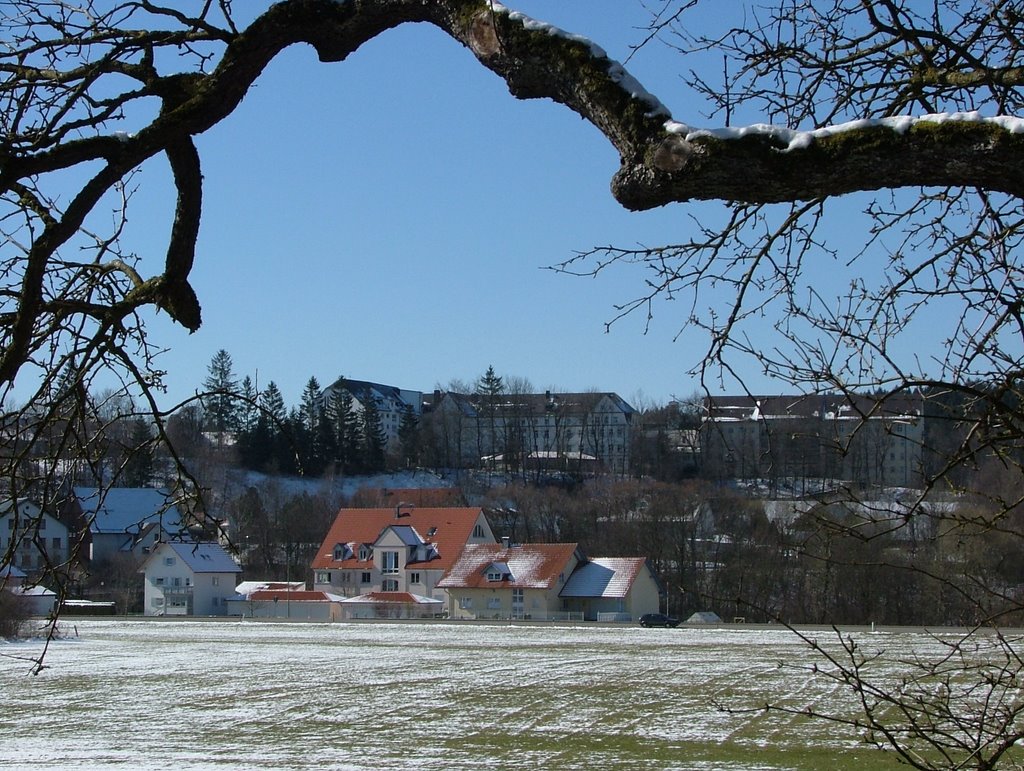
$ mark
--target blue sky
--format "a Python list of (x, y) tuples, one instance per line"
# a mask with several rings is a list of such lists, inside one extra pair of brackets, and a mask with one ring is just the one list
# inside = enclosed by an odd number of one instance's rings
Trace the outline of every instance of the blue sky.
[[(308, 47), (295, 47), (271, 64), (235, 114), (198, 139), (205, 180), (204, 212), (193, 282), (203, 306), (203, 327), (192, 336), (158, 318), (150, 322), (153, 338), (170, 349), (163, 357), (171, 401), (185, 397), (201, 384), (211, 357), (221, 347), (231, 352), (237, 375), (279, 384), (288, 403), (295, 403), (311, 374), (324, 385), (340, 375), (428, 391), (455, 378), (471, 382), (492, 365), (499, 374), (527, 377), (538, 390), (615, 390), (628, 399), (662, 401), (691, 394), (696, 385), (686, 374), (706, 342), (699, 334), (672, 341), (682, 321), (671, 307), (662, 310), (646, 336), (640, 316), (604, 330), (616, 304), (643, 290), (640, 270), (618, 269), (594, 279), (565, 276), (543, 269), (595, 244), (654, 244), (681, 239), (689, 225), (683, 206), (636, 214), (621, 209), (608, 192), (618, 155), (597, 129), (552, 101), (514, 100), (501, 79), (479, 66), (468, 51), (429, 25), (407, 25), (373, 40), (345, 62), (321, 65)], [(512, 6), (595, 40), (615, 58), (624, 59), (646, 16), (639, 2), (535, 1)], [(143, 174), (135, 203), (142, 240), (159, 256), (172, 199), (159, 158)], [(653, 46), (629, 64), (629, 69), (680, 116), (686, 93), (679, 56)]]
[[(686, 302), (659, 304), (647, 334), (642, 314), (619, 322), (606, 334), (604, 324), (616, 315), (614, 306), (644, 292), (642, 270), (621, 265), (595, 278), (570, 277), (544, 268), (596, 245), (654, 245), (685, 240), (692, 229), (691, 216), (712, 216), (718, 204), (680, 205), (630, 214), (613, 200), (608, 184), (619, 163), (613, 147), (597, 130), (565, 108), (545, 100), (519, 101), (510, 96), (503, 81), (479, 65), (468, 51), (432, 27), (407, 25), (374, 39), (343, 63), (321, 64), (308, 47), (293, 47), (272, 64), (233, 115), (198, 139), (205, 181), (204, 214), (192, 280), (203, 307), (203, 327), (192, 336), (159, 316), (148, 321), (152, 339), (168, 349), (160, 361), (167, 371), (168, 405), (199, 389), (217, 349), (231, 353), (239, 380), (247, 374), (262, 388), (273, 379), (292, 405), (311, 375), (325, 385), (341, 375), (427, 391), (456, 379), (471, 383), (491, 364), (500, 375), (527, 377), (537, 390), (613, 390), (639, 406), (691, 395), (699, 384), (686, 373), (698, 363), (709, 342), (699, 331), (679, 333), (690, 307)], [(592, 39), (621, 61), (643, 35), (644, 7), (633, 0), (522, 0), (511, 7)], [(140, 173), (127, 238), (150, 272), (159, 271), (173, 202), (163, 159), (155, 159)], [(706, 126), (701, 105), (683, 77), (692, 63), (654, 43), (628, 63), (628, 69), (682, 121)], [(769, 392), (782, 388), (744, 371), (751, 389)], [(722, 3), (704, 11), (721, 15)]]

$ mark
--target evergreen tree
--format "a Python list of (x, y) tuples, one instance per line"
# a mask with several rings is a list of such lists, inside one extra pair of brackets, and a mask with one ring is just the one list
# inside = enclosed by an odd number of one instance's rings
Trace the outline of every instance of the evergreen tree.
[(239, 420), (239, 431), (244, 432), (252, 432), (255, 428), (259, 413), (257, 392), (251, 378), (247, 375), (243, 378), (240, 389)]
[[(493, 366), (489, 366), (484, 375), (478, 379), (475, 390), (476, 394), (477, 408), (483, 420), (477, 422), (478, 442), (478, 454), (483, 455), (491, 455), (499, 452), (504, 442), (499, 440), (499, 427), (503, 422), (503, 396), (506, 389), (502, 378), (495, 373)], [(479, 436), (486, 428), (487, 436)]]
[(238, 393), (238, 384), (233, 372), (233, 364), (230, 354), (221, 348), (214, 356), (208, 367), (208, 375), (203, 384), (204, 395), (201, 399), (205, 414), (204, 419), (205, 429), (221, 434), (236, 430), (239, 422)]
[(123, 463), (120, 483), (127, 487), (145, 487), (151, 485), (154, 469), (154, 450), (152, 433), (148, 424), (144, 419), (134, 418), (132, 423), (127, 450), (127, 454)]
[(363, 438), (361, 420), (355, 409), (351, 394), (345, 385), (343, 377), (339, 379), (330, 396), (330, 411), (337, 443), (335, 457), (342, 471), (347, 474), (358, 473), (362, 466), (362, 454)]
[(362, 426), (364, 453), (363, 458), (365, 471), (369, 473), (377, 473), (385, 469), (387, 439), (382, 424), (379, 409), (374, 398), (371, 393), (363, 406)]
[(403, 462), (406, 467), (412, 467), (418, 465), (420, 452), (420, 442), (419, 421), (414, 411), (410, 405), (406, 404), (403, 409), (398, 432)]
[(320, 386), (314, 375), (308, 380), (303, 392), (297, 417), (299, 421), (295, 431), (297, 445), (296, 449), (303, 473), (309, 475), (319, 475), (325, 467), (326, 459), (321, 442), (320, 424), (323, 411)]
[(331, 406), (333, 399), (331, 394), (320, 401), (316, 443), (322, 458), (322, 470), (326, 470), (336, 464), (339, 444), (335, 429), (336, 423)]
[(243, 463), (249, 468), (257, 471), (281, 470), (288, 465), (281, 462), (288, 454), (283, 431), (286, 418), (286, 411), (283, 398), (276, 384), (272, 380), (259, 397), (259, 411), (252, 434), (240, 449)]
[(260, 404), (261, 414), (265, 415), (272, 424), (276, 425), (278, 431), (283, 426), (287, 417), (286, 407), (281, 393), (275, 382), (271, 381), (265, 390), (260, 394)]
[(303, 454), (307, 445), (306, 428), (300, 408), (294, 407), (289, 410), (278, 446), (278, 461), (281, 472), (285, 474), (305, 473), (304, 459)]

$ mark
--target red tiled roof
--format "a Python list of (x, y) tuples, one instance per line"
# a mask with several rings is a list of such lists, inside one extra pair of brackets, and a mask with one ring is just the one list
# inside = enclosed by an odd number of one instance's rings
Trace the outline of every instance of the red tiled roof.
[(442, 601), (424, 597), (405, 592), (370, 592), (365, 594), (350, 598), (343, 601), (352, 604), (440, 604)]
[[(402, 517), (396, 517), (396, 508), (359, 509), (351, 508), (340, 510), (311, 565), (314, 570), (335, 569), (368, 569), (370, 560), (358, 560), (359, 545), (374, 543), (385, 528), (392, 525), (411, 526), (427, 542), (436, 545), (438, 558), (427, 563), (430, 569), (448, 570), (471, 537), (475, 525), (482, 516), (482, 510), (477, 507), (446, 507), (428, 508), (412, 507), (401, 511)], [(337, 544), (354, 544), (352, 558), (341, 560), (334, 560), (334, 549)]]
[(576, 543), (561, 544), (529, 544), (506, 547), (501, 544), (468, 544), (456, 562), (436, 585), (440, 588), (481, 588), (494, 587), (498, 582), (489, 581), (486, 575), (487, 569), (492, 563), (506, 564), (512, 577), (500, 584), (521, 588), (552, 588), (560, 576), (566, 580), (574, 566), (572, 559), (578, 548)]
[(271, 601), (275, 600), (282, 601), (334, 601), (334, 599), (325, 592), (321, 591), (290, 591), (268, 590), (259, 590), (252, 593), (247, 599), (255, 601)]

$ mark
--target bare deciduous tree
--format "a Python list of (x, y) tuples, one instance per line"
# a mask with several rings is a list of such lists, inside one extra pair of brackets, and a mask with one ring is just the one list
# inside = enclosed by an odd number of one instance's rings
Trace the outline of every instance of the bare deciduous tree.
[[(694, 224), (694, 238), (654, 249), (597, 248), (561, 268), (592, 273), (612, 261), (636, 261), (648, 269), (648, 291), (620, 311), (651, 310), (659, 297), (687, 292), (695, 299), (686, 323), (709, 330), (712, 343), (702, 374), (732, 373), (736, 356), (752, 356), (768, 374), (807, 389), (881, 389), (882, 396), (914, 389), (956, 396), (961, 439), (929, 475), (932, 488), (949, 483), (961, 492), (996, 468), (1001, 483), (970, 486), (975, 505), (939, 522), (944, 535), (996, 531), (1020, 539), (1008, 517), (1021, 503), (1021, 486), (1001, 481), (1021, 473), (1021, 374), (1024, 368), (1020, 250), (1024, 124), (1008, 116), (1021, 108), (1023, 10), (1012, 0), (939, 0), (912, 6), (887, 0), (780, 0), (749, 15), (742, 27), (698, 34), (684, 26), (688, 3), (665, 1), (646, 44), (660, 38), (686, 51), (720, 52), (728, 63), (721, 82), (701, 73), (691, 79), (729, 125), (740, 114), (756, 116), (747, 129), (700, 130), (680, 121), (596, 46), (535, 23), (488, 0), (285, 0), (239, 25), (229, 0), (169, 8), (146, 0), (70, 3), (11, 0), (0, 15), (0, 234), (0, 397), (8, 401), (16, 378), (39, 377), (40, 385), (25, 408), (6, 407), (2, 472), (9, 494), (54, 505), (69, 459), (86, 462), (102, 456), (102, 424), (89, 397), (98, 376), (113, 376), (163, 436), (165, 415), (155, 397), (162, 375), (145, 332), (144, 314), (155, 307), (191, 331), (201, 324), (200, 302), (189, 283), (202, 204), (202, 166), (193, 139), (231, 114), (265, 67), (284, 47), (307, 42), (323, 61), (340, 61), (370, 39), (403, 22), (430, 22), (467, 47), (520, 98), (548, 97), (579, 113), (603, 132), (622, 157), (611, 191), (632, 210), (699, 199), (732, 202)], [(141, 166), (161, 155), (171, 169), (177, 197), (161, 270), (125, 249), (121, 237)], [(963, 748), (978, 769), (994, 765), (1018, 728), (974, 732)], [(1021, 608), (1016, 587), (992, 584), (977, 605), (988, 625)], [(807, 281), (809, 267), (824, 260), (855, 268), (845, 293)], [(899, 350), (894, 341), (923, 329), (944, 341), (943, 354), (927, 362)], [(850, 216), (850, 201), (861, 204), (863, 243), (851, 245), (848, 232), (832, 237), (822, 223)], [(771, 344), (747, 335), (750, 320), (777, 318)], [(701, 292), (724, 286), (730, 291), (726, 306), (701, 308)], [(1007, 677), (986, 677), (974, 694), (1004, 694)], [(1014, 675), (1017, 647), (1009, 640), (1003, 674)], [(898, 747), (921, 737), (875, 732)], [(904, 759), (926, 769), (932, 756), (908, 753)], [(867, 682), (856, 667), (853, 682)]]

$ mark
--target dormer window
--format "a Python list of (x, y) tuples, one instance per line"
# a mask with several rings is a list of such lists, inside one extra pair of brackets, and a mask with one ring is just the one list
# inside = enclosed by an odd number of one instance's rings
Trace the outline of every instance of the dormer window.
[(489, 565), (485, 572), (487, 580), (491, 582), (500, 582), (507, 579), (512, 580), (512, 576), (511, 571), (506, 563), (500, 563), (496, 562)]
[(365, 545), (361, 545), (358, 554), (358, 558), (360, 561), (364, 561), (370, 558), (371, 554), (371, 549)]

